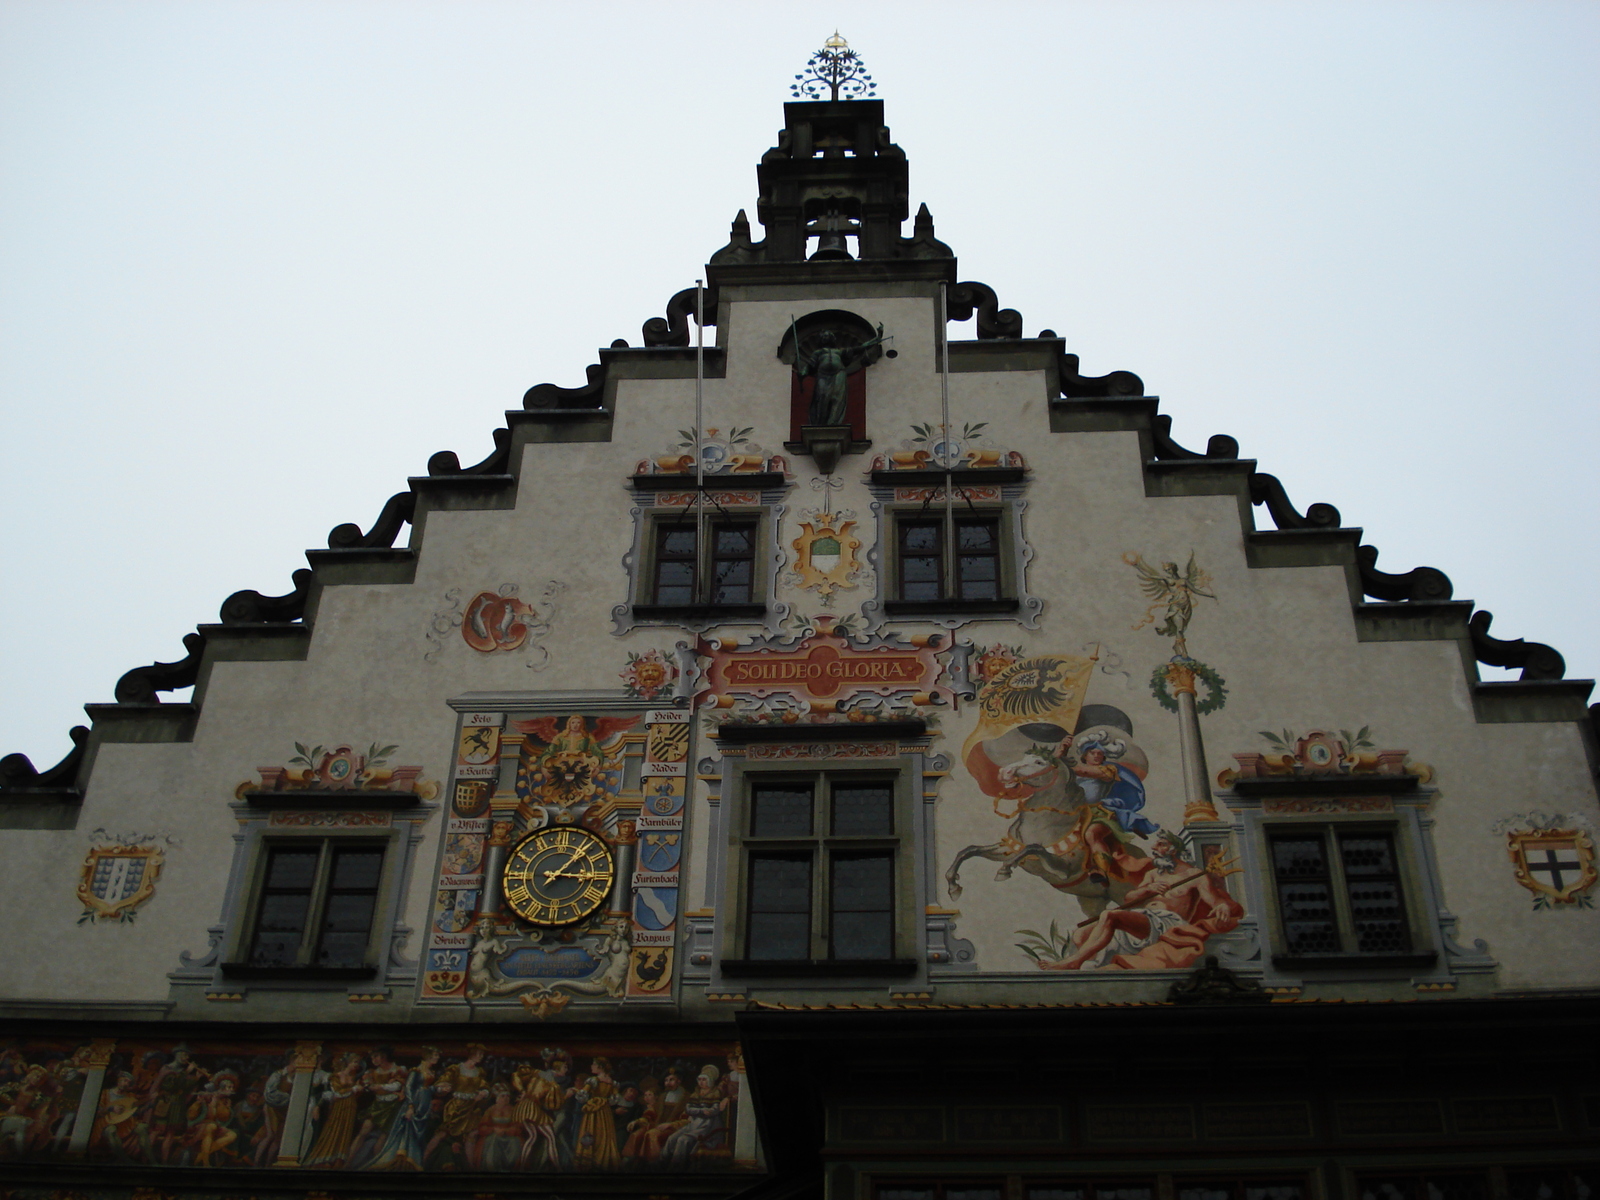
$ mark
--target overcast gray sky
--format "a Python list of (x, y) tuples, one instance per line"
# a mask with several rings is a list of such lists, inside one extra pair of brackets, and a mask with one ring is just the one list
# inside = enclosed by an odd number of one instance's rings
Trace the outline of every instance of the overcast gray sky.
[(132, 666), (182, 657), (181, 637), (240, 587), (277, 595), (335, 523), (370, 521), (439, 448), (476, 462), (506, 410), (535, 382), (581, 383), (595, 348), (638, 331), (723, 243), (735, 211), (755, 204), (755, 161), (774, 140), (790, 79), (835, 25), (865, 57), (911, 165), (912, 203), (927, 201), (966, 278), (988, 282), (1027, 324), (1062, 332), (1088, 372), (1137, 371), (1191, 447), (1222, 431), (1284, 481), (1295, 503), (1332, 502), (1381, 549), (1384, 570), (1434, 565), (1495, 616), (1494, 633), (1554, 644), (1577, 677), (1600, 673), (1596, 467), (1600, 390), (1600, 4), (1543, 2), (1116, 3), (799, 5), (269, 2), (4, 0), (0, 39), (0, 753), (21, 749), (43, 768), (69, 749), (66, 730)]

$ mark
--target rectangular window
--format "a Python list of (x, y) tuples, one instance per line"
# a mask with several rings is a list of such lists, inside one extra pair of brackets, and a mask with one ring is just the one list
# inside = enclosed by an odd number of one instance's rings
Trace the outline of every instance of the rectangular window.
[(745, 811), (744, 940), (743, 953), (749, 961), (886, 961), (895, 958), (899, 843), (893, 778), (826, 773), (800, 779), (752, 780)]
[(370, 843), (300, 840), (267, 845), (264, 869), (243, 964), (252, 968), (322, 968), (349, 969), (366, 967), (383, 868), (384, 847)]
[(898, 599), (905, 601), (992, 601), (1001, 599), (1000, 521), (998, 516), (955, 515), (952, 536), (946, 537), (946, 524), (942, 515), (901, 519), (897, 524), (898, 568), (899, 588)]
[(696, 606), (745, 606), (761, 603), (756, 569), (759, 541), (759, 522), (753, 517), (723, 517), (697, 520), (691, 511), (659, 517), (651, 528), (645, 606), (691, 607)]
[(1399, 865), (1392, 835), (1386, 831), (1317, 829), (1273, 833), (1268, 840), (1286, 954), (1307, 957), (1332, 954), (1407, 954), (1412, 948)]
[(1001, 1200), (1005, 1193), (1004, 1180), (991, 1181), (904, 1183), (887, 1182), (877, 1184), (874, 1189), (875, 1200)]
[(935, 500), (921, 507), (902, 506), (888, 509), (882, 526), (885, 550), (880, 586), (884, 612), (893, 615), (957, 612), (1013, 612), (1022, 607), (1021, 586), (1023, 572), (1013, 510), (1007, 504), (977, 506), (959, 494), (955, 508), (947, 514), (939, 492)]

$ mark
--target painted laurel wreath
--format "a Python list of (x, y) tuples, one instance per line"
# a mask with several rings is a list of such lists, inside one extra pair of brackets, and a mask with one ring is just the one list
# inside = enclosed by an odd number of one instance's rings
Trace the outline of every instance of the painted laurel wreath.
[[(1225, 682), (1215, 670), (1201, 663), (1191, 661), (1185, 664), (1194, 673), (1196, 680), (1204, 685), (1206, 694), (1202, 700), (1197, 695), (1196, 710), (1197, 715), (1204, 715), (1218, 710), (1224, 706), (1227, 696)], [(1152, 674), (1150, 684), (1153, 695), (1164, 708), (1173, 712), (1179, 711), (1176, 698), (1169, 689), (1167, 673), (1171, 664), (1164, 663), (1156, 667)]]

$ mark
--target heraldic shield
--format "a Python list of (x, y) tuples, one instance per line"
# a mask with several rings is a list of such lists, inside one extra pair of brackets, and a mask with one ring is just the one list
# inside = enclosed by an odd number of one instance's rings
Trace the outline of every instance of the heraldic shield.
[(1593, 905), (1593, 898), (1585, 894), (1600, 876), (1596, 869), (1594, 843), (1586, 833), (1578, 829), (1515, 830), (1508, 834), (1508, 851), (1513, 863), (1516, 881), (1534, 893), (1534, 907), (1541, 908), (1556, 904)]
[(77, 895), (86, 908), (78, 924), (100, 918), (132, 921), (137, 907), (152, 896), (164, 857), (158, 846), (116, 845), (91, 849), (83, 864)]

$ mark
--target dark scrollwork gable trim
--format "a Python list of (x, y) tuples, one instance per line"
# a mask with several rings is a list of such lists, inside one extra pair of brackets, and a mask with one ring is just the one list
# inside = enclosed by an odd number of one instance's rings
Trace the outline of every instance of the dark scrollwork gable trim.
[(958, 283), (949, 289), (947, 295), (947, 315), (951, 321), (964, 321), (977, 314), (977, 333), (980, 340), (1022, 337), (1023, 318), (1017, 310), (999, 308), (997, 295), (993, 289), (983, 283), (969, 281)]
[(1303, 515), (1293, 506), (1281, 482), (1275, 475), (1254, 471), (1249, 478), (1250, 499), (1254, 506), (1265, 505), (1278, 530), (1314, 528), (1338, 529), (1341, 525), (1341, 515), (1337, 507), (1324, 503), (1312, 503)]
[(1477, 660), (1488, 665), (1506, 668), (1521, 668), (1521, 681), (1561, 680), (1565, 673), (1565, 663), (1562, 655), (1547, 644), (1526, 641), (1522, 639), (1502, 640), (1492, 637), (1488, 631), (1494, 617), (1487, 610), (1479, 610), (1473, 614), (1468, 623)]
[(1375, 546), (1363, 545), (1356, 550), (1364, 594), (1375, 599), (1391, 601), (1446, 601), (1453, 597), (1453, 585), (1446, 574), (1434, 568), (1423, 566), (1403, 574), (1389, 574), (1378, 570), (1375, 565), (1379, 552)]
[(1140, 377), (1129, 371), (1114, 371), (1100, 377), (1087, 377), (1079, 374), (1079, 355), (1062, 352), (1057, 361), (1059, 386), (1063, 396), (1069, 399), (1082, 399), (1100, 397), (1131, 397), (1144, 395), (1144, 385)]
[(68, 732), (74, 746), (56, 765), (43, 771), (36, 770), (27, 754), (13, 753), (0, 758), (0, 794), (26, 791), (59, 790), (76, 791), (76, 779), (87, 749), (89, 730), (86, 726), (75, 726)]
[[(434, 478), (447, 476), (503, 474), (509, 462), (511, 447), (511, 430), (503, 427), (493, 431), (492, 437), (495, 448), (485, 459), (469, 467), (462, 467), (456, 453), (448, 450), (437, 452), (429, 458), (427, 466), (429, 476)], [(384, 545), (392, 545), (392, 540)]]
[[(330, 531), (327, 541), (328, 549), (383, 548), (392, 547), (402, 526), (413, 519), (415, 508), (415, 494), (409, 491), (395, 494), (387, 501), (370, 530), (364, 534), (356, 523), (343, 523)], [(430, 468), (441, 456), (436, 454), (430, 462)]]
[[(646, 347), (669, 346), (687, 347), (692, 343), (691, 322), (694, 318), (696, 303), (696, 289), (691, 287), (680, 291), (670, 298), (666, 306), (666, 317), (651, 317), (642, 326), (643, 343)], [(704, 289), (704, 325), (713, 327), (717, 323), (713, 291)]]
[(255, 590), (242, 590), (231, 595), (223, 603), (219, 612), (219, 620), (225, 625), (238, 625), (300, 621), (304, 615), (314, 574), (310, 569), (302, 568), (292, 574), (293, 590), (282, 596), (268, 597)]
[(186, 658), (170, 663), (155, 663), (130, 670), (119, 679), (114, 690), (114, 698), (118, 704), (149, 704), (160, 703), (157, 692), (177, 690), (194, 685), (198, 678), (205, 638), (197, 632), (184, 635), (183, 643), (187, 653)]
[[(1492, 613), (1479, 609), (1467, 622), (1475, 661), (1492, 666), (1522, 670), (1520, 679), (1527, 682), (1563, 680), (1566, 667), (1563, 656), (1549, 645), (1521, 640), (1500, 640), (1489, 635)], [(1378, 570), (1379, 549), (1369, 544), (1357, 546), (1356, 557), (1362, 595), (1381, 601), (1424, 604), (1451, 601), (1454, 586), (1446, 574), (1433, 567), (1421, 566), (1399, 575)], [(1303, 515), (1295, 509), (1280, 481), (1270, 474), (1255, 472), (1249, 478), (1250, 498), (1254, 505), (1265, 505), (1278, 530), (1335, 530), (1341, 527), (1341, 515), (1335, 506), (1319, 503), (1310, 505)]]
[(1171, 437), (1172, 417), (1166, 414), (1158, 414), (1152, 419), (1153, 455), (1159, 460), (1197, 461), (1206, 459), (1227, 460), (1237, 460), (1239, 447), (1236, 439), (1227, 434), (1216, 434), (1209, 438), (1206, 451), (1202, 453), (1191, 451), (1179, 445)]
[(530, 411), (553, 409), (601, 409), (607, 371), (604, 365), (595, 362), (586, 368), (587, 384), (577, 388), (565, 388), (549, 383), (536, 384), (526, 392), (523, 401), (523, 408)]

